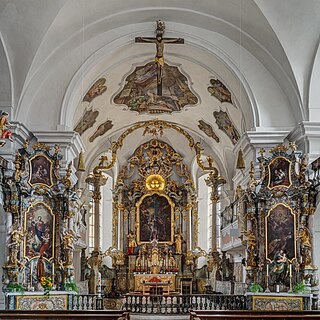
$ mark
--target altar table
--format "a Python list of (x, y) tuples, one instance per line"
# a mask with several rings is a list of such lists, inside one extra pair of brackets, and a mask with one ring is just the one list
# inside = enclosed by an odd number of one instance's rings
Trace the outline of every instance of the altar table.
[(77, 293), (70, 291), (50, 291), (50, 295), (46, 295), (42, 292), (26, 292), (22, 293), (18, 292), (12, 292), (6, 293), (5, 297), (6, 305), (6, 309), (13, 310), (68, 310), (71, 304), (73, 296)]

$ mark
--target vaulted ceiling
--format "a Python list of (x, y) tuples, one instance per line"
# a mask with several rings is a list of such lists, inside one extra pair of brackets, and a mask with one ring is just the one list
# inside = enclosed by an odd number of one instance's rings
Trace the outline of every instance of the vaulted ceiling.
[[(226, 112), (240, 136), (249, 131), (289, 131), (298, 123), (305, 120), (319, 121), (320, 81), (319, 39), (320, 31), (320, 2), (316, 0), (301, 1), (297, 0), (200, 0), (137, 0), (133, 1), (117, 0), (27, 0), (1, 0), (0, 5), (0, 105), (12, 107), (11, 119), (25, 124), (28, 129), (34, 132), (73, 130), (88, 110), (99, 111), (95, 121), (81, 136), (86, 146), (86, 161), (92, 167), (100, 154), (108, 149), (112, 143), (127, 129), (135, 123), (155, 119), (169, 121), (185, 129), (196, 141), (200, 141), (207, 154), (212, 154), (222, 173), (230, 179), (234, 175), (235, 159), (233, 152), (236, 143), (227, 132), (220, 129), (213, 112)], [(176, 67), (186, 79), (187, 86), (197, 98), (197, 103), (171, 112), (160, 113), (140, 112), (123, 104), (115, 103), (114, 98), (124, 89), (129, 75), (139, 68), (154, 60), (156, 45), (135, 43), (134, 38), (140, 36), (154, 37), (157, 19), (166, 21), (165, 37), (184, 38), (184, 45), (165, 44), (164, 58), (169, 67)], [(171, 129), (166, 129), (161, 139), (169, 143), (186, 158), (191, 167), (195, 158), (188, 146), (188, 141)], [(140, 129), (129, 135), (119, 155), (120, 160), (126, 159), (139, 145), (153, 136)], [(217, 78), (231, 95), (231, 101), (221, 101), (207, 90)], [(103, 79), (106, 90), (87, 102), (85, 96), (98, 79)], [(91, 138), (102, 123), (104, 132)], [(212, 127), (201, 130), (200, 121)], [(218, 136), (219, 142), (212, 135), (212, 131)]]

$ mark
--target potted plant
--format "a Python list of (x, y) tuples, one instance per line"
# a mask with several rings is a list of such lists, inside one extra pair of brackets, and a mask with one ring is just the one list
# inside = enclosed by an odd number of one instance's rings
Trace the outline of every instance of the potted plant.
[(17, 292), (24, 293), (25, 289), (24, 288), (21, 284), (17, 283), (9, 283), (6, 288), (8, 292)]
[(68, 282), (64, 284), (64, 289), (67, 291), (73, 291), (77, 293), (78, 293), (78, 289), (79, 290), (76, 284), (77, 283), (72, 282)]
[(293, 287), (292, 290), (293, 293), (297, 294), (301, 294), (308, 293), (308, 287), (304, 284), (305, 283), (301, 281), (301, 282), (296, 283)]
[(258, 283), (255, 282), (253, 283), (249, 286), (249, 292), (255, 292), (253, 293), (262, 292), (264, 291), (262, 286)]

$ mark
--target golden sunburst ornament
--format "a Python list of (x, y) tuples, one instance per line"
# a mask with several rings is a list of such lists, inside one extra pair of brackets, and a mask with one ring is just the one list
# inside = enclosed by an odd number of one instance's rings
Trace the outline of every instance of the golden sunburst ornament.
[(151, 174), (153, 175), (149, 175), (146, 179), (146, 187), (148, 190), (157, 191), (161, 191), (164, 189), (165, 185), (165, 181), (163, 177), (161, 175), (157, 174)]

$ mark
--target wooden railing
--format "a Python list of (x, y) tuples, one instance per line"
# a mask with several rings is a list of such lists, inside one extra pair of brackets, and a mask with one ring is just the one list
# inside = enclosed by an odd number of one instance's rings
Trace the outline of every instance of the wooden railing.
[(216, 311), (208, 310), (190, 310), (190, 320), (211, 320), (217, 319), (221, 320), (244, 319), (252, 319), (267, 320), (276, 319), (280, 320), (297, 319), (305, 320), (310, 319), (320, 319), (320, 311), (316, 310), (296, 311), (265, 311), (239, 310), (235, 311), (229, 310), (214, 310)]
[(247, 308), (245, 295), (218, 295), (214, 294), (210, 295), (153, 295), (149, 296), (137, 295), (128, 295), (130, 294), (124, 296), (124, 300), (123, 310), (129, 310), (133, 313), (160, 314), (188, 314), (190, 309), (229, 310), (244, 310)]
[(82, 320), (97, 320), (95, 319), (104, 320), (129, 320), (130, 318), (129, 312), (125, 311), (115, 310), (107, 310), (95, 311), (91, 310), (83, 311), (68, 310), (38, 311), (30, 310), (26, 311), (16, 310), (0, 310), (0, 319), (4, 319), (7, 320), (11, 319), (20, 320), (48, 319), (57, 320), (75, 320), (73, 319)]

